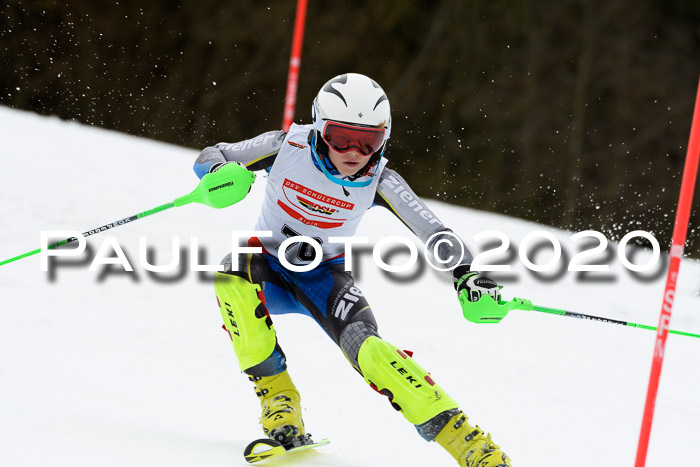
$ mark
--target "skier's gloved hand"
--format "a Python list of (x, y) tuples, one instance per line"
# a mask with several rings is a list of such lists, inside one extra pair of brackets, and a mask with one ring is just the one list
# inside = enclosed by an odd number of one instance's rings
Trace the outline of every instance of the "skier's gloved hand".
[(494, 280), (484, 276), (475, 271), (467, 271), (458, 278), (455, 278), (455, 286), (458, 296), (465, 296), (469, 302), (476, 302), (484, 295), (488, 295), (497, 303), (501, 300), (500, 287)]
[(240, 166), (245, 167), (245, 165), (239, 162), (235, 161), (228, 161), (226, 162), (217, 162), (215, 163), (209, 168), (208, 173), (213, 173), (215, 172), (225, 165), (230, 164), (237, 164)]
[[(252, 175), (252, 179), (255, 180), (255, 176), (254, 172), (248, 170), (244, 164), (237, 161), (228, 161), (224, 162), (217, 162), (213, 164), (208, 170), (208, 174), (211, 174), (219, 170), (223, 167), (230, 164), (234, 164), (244, 169), (244, 171), (240, 171)], [(249, 187), (248, 185), (248, 190), (245, 196), (251, 191), (252, 187), (252, 181), (251, 181)], [(235, 167), (231, 167), (232, 170)]]

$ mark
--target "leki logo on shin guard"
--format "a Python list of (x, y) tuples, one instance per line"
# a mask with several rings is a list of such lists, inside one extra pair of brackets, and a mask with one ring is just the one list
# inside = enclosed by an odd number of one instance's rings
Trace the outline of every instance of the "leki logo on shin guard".
[(227, 314), (229, 317), (229, 321), (233, 330), (233, 334), (240, 337), (237, 324), (234, 318), (233, 311), (232, 313), (231, 306), (227, 303), (225, 303), (227, 312)]
[(418, 380), (413, 377), (406, 369), (401, 366), (399, 366), (397, 361), (393, 361), (389, 364), (401, 375), (404, 376), (409, 383), (416, 388), (422, 387), (422, 384), (419, 383)]

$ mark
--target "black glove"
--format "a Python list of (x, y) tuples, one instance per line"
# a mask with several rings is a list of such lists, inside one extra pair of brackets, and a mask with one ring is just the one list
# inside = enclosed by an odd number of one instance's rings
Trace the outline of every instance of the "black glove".
[(245, 167), (245, 165), (239, 162), (235, 161), (227, 161), (225, 162), (217, 162), (215, 163), (209, 168), (208, 173), (213, 173), (220, 169), (222, 167), (227, 164), (232, 164), (230, 163), (241, 165), (239, 166)]
[(497, 303), (501, 300), (500, 287), (493, 279), (483, 276), (479, 272), (473, 271), (467, 271), (457, 279), (455, 277), (455, 287), (459, 296), (465, 296), (469, 302), (475, 302), (479, 300), (482, 295), (488, 295)]

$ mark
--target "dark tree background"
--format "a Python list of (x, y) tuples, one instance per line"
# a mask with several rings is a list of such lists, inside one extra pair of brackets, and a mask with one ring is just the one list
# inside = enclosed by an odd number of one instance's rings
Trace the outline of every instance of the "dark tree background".
[[(386, 88), (395, 118), (388, 158), (421, 195), (484, 210), (495, 211), (577, 231), (593, 228), (616, 240), (633, 229), (649, 230), (668, 248), (700, 68), (700, 3), (696, 0), (509, 0), (460, 1), (456, 0), (324, 1), (310, 0), (298, 96), (297, 121), (309, 123), (311, 101), (322, 84), (331, 77), (350, 70), (370, 75)], [(69, 2), (10, 0), (0, 4), (0, 104), (43, 113), (196, 148), (217, 142), (241, 140), (280, 127), (295, 10), (293, 0), (256, 1), (76, 0)], [(687, 253), (700, 254), (698, 208), (693, 211)]]

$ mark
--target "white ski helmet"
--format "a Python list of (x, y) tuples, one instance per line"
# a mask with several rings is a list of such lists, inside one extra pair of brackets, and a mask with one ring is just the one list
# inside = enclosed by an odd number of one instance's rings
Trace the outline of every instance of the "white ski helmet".
[(312, 146), (324, 173), (329, 169), (334, 176), (337, 172), (328, 158), (328, 146), (332, 145), (336, 151), (342, 152), (354, 149), (371, 158), (366, 167), (350, 178), (351, 182), (340, 183), (347, 186), (360, 186), (352, 180), (368, 175), (372, 176), (381, 158), (391, 131), (391, 117), (389, 101), (384, 91), (375, 81), (364, 75), (355, 73), (347, 73), (335, 77), (324, 84), (313, 102), (312, 113), (314, 128), (314, 138)]

